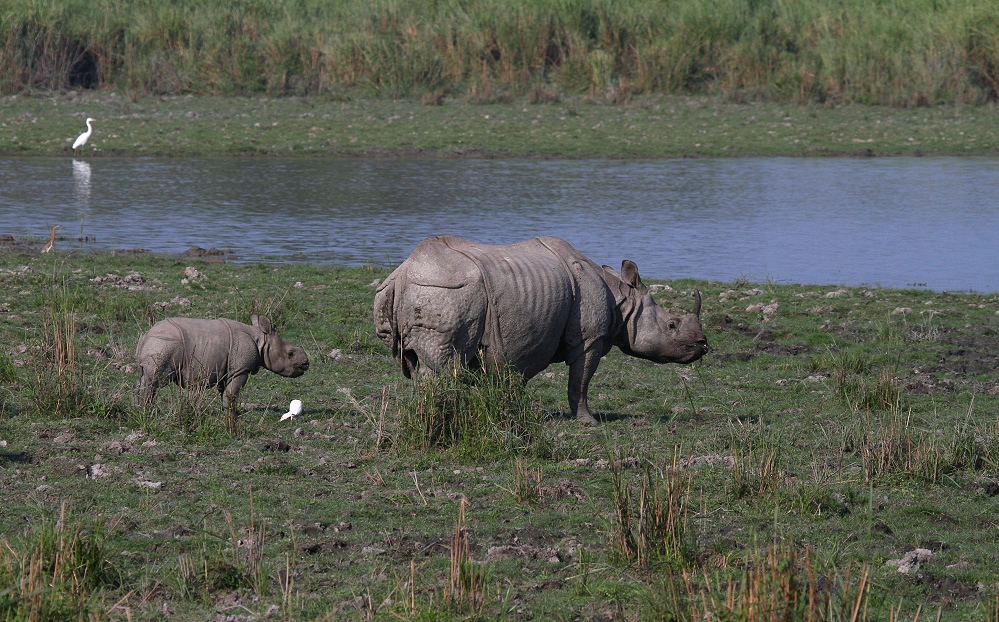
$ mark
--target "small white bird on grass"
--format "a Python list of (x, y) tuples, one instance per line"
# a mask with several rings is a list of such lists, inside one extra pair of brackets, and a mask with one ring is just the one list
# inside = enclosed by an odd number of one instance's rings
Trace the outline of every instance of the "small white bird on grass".
[(291, 401), (289, 407), (289, 411), (281, 416), (280, 421), (284, 421), (289, 419), (293, 419), (297, 416), (301, 414), (302, 410), (302, 402), (296, 399)]

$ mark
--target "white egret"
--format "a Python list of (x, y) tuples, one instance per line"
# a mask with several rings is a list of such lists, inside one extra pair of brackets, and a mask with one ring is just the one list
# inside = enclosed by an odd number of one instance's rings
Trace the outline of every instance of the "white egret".
[(280, 421), (284, 421), (288, 419), (293, 419), (297, 416), (301, 414), (302, 410), (302, 402), (296, 399), (291, 401), (289, 407), (289, 411), (281, 417)]
[(49, 239), (43, 247), (40, 252), (44, 254), (49, 252), (53, 248), (56, 234), (56, 230), (62, 226), (58, 224), (53, 225), (51, 230)]
[(92, 133), (92, 129), (91, 122), (95, 120), (89, 117), (86, 119), (87, 131), (79, 135), (72, 145), (72, 149), (75, 150), (80, 147), (84, 146)]

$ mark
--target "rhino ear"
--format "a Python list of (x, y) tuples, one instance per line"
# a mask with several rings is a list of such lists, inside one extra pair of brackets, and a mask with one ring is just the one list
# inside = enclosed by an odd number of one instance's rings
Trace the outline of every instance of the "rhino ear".
[(622, 264), (621, 274), (624, 281), (633, 287), (641, 291), (647, 291), (647, 289), (640, 277), (637, 265), (633, 262), (629, 260), (624, 260)]
[(272, 324), (268, 317), (264, 315), (251, 314), (250, 318), (251, 320), (251, 325), (260, 329), (263, 334), (270, 334), (272, 330)]

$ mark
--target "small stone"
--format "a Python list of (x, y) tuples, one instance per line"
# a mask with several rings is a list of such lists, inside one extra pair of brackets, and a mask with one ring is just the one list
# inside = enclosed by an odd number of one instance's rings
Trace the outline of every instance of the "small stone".
[(335, 348), (326, 354), (326, 357), (332, 361), (339, 362), (345, 360), (344, 356), (341, 349)]
[(921, 548), (917, 548), (905, 554), (901, 559), (893, 560), (889, 560), (884, 564), (887, 566), (897, 566), (899, 573), (906, 574), (910, 574), (918, 570), (925, 563), (933, 559), (934, 555), (929, 549)]
[(96, 479), (104, 477), (110, 475), (110, 469), (106, 466), (102, 464), (93, 464), (88, 468), (87, 477), (89, 479)]
[(891, 314), (894, 315), (905, 315), (913, 313), (912, 308), (906, 307), (898, 307), (893, 310)]

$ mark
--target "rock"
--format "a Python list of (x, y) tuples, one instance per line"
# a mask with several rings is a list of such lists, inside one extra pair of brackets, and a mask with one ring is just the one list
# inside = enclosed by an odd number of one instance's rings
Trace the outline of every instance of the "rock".
[(841, 288), (837, 290), (826, 293), (824, 297), (827, 298), (841, 297), (842, 296), (849, 295), (849, 291)]
[(922, 548), (917, 548), (907, 553), (900, 559), (886, 561), (885, 566), (898, 566), (898, 573), (909, 574), (919, 570), (922, 565), (932, 560), (934, 556), (933, 552), (928, 549)]
[(734, 456), (728, 456), (717, 454), (707, 454), (709, 455), (693, 456), (681, 461), (678, 466), (681, 468), (698, 468), (704, 466), (724, 466), (728, 468), (734, 468), (735, 460)]
[(342, 362), (346, 360), (340, 348), (335, 348), (326, 354), (326, 357), (332, 361), (337, 362)]
[(144, 480), (140, 480), (137, 482), (140, 487), (156, 490), (160, 489), (162, 486), (162, 482), (156, 482)]
[(662, 284), (653, 284), (646, 287), (652, 294), (657, 294), (657, 293), (674, 291), (673, 288), (668, 285)]
[(905, 315), (913, 313), (912, 308), (906, 307), (899, 307), (894, 309), (891, 313), (893, 315)]
[(181, 280), (181, 284), (186, 284), (198, 282), (207, 279), (206, 275), (195, 268), (188, 265), (183, 272), (184, 276)]
[(111, 471), (106, 465), (100, 464), (93, 464), (88, 468), (87, 477), (89, 479), (96, 479), (110, 475)]
[(105, 276), (96, 276), (89, 281), (97, 285), (102, 285), (127, 289), (131, 291), (139, 290), (152, 289), (147, 283), (147, 279), (140, 273), (136, 272), (132, 272), (123, 277), (110, 272)]
[(185, 256), (202, 258), (207, 257), (220, 257), (233, 254), (232, 251), (224, 251), (214, 247), (207, 249), (197, 246), (193, 246), (183, 253)]

